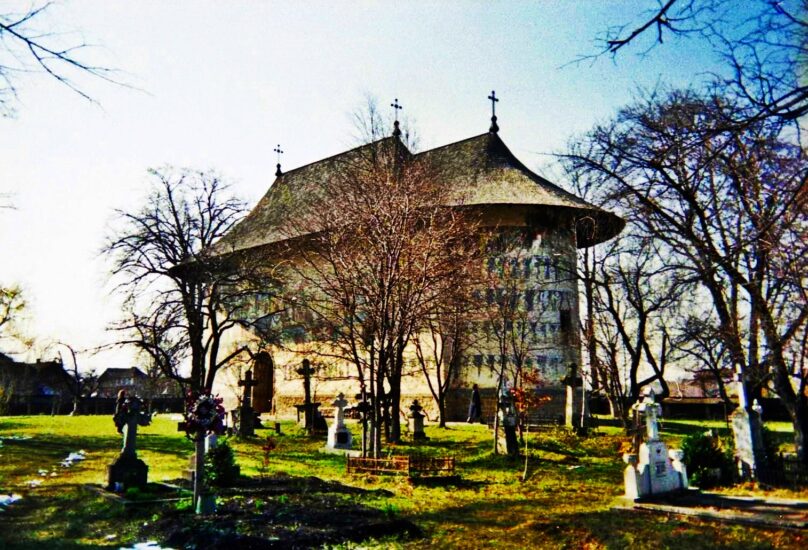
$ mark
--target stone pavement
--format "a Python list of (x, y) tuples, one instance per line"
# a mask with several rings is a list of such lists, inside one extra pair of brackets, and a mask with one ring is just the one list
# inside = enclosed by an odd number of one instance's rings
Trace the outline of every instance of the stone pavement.
[(632, 510), (641, 510), (690, 516), (705, 519), (712, 519), (721, 521), (771, 527), (804, 529), (808, 528), (808, 500), (785, 499), (754, 497), (732, 496), (695, 490), (688, 490), (683, 492), (636, 500), (618, 498), (613, 505), (613, 509)]

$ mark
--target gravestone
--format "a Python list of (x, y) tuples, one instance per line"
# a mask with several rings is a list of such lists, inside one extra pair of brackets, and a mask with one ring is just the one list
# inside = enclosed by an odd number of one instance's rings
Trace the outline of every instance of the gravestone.
[(424, 409), (416, 398), (409, 408), (410, 412), (409, 417), (409, 429), (412, 435), (414, 441), (423, 441), (428, 439), (428, 438), (424, 431), (424, 422), (425, 414), (421, 412)]
[(238, 386), (244, 388), (241, 405), (239, 409), (237, 433), (241, 437), (254, 437), (255, 419), (256, 415), (251, 403), (251, 396), (252, 388), (258, 385), (258, 381), (253, 380), (252, 371), (247, 371), (244, 381), (239, 379)]
[(136, 456), (136, 440), (138, 426), (145, 426), (150, 424), (151, 416), (143, 410), (142, 401), (136, 396), (128, 396), (122, 391), (119, 395), (114, 418), (118, 431), (123, 434), (123, 442), (122, 449), (117, 459), (108, 466), (108, 490), (120, 491), (133, 487), (144, 489), (147, 483), (148, 466)]
[(357, 404), (352, 407), (352, 410), (359, 414), (360, 418), (360, 423), (362, 427), (362, 457), (366, 456), (369, 445), (369, 425), (371, 421), (372, 404), (363, 388), (362, 392), (356, 394)]
[(303, 414), (303, 424), (306, 430), (311, 434), (315, 429), (315, 423), (319, 416), (318, 413), (319, 403), (313, 403), (311, 399), (311, 377), (315, 371), (308, 359), (303, 359), (301, 367), (296, 370), (297, 374), (303, 376), (304, 398), (304, 403), (296, 405), (298, 412), (298, 421), (302, 410)]
[(269, 413), (273, 411), (274, 369), (274, 365), (271, 357), (269, 353), (263, 351), (258, 353), (255, 359), (253, 369), (257, 384), (253, 389), (252, 394), (252, 406), (257, 413)]
[(739, 402), (738, 408), (730, 416), (735, 444), (735, 460), (738, 473), (741, 479), (747, 480), (759, 478), (759, 472), (765, 460), (765, 453), (762, 436), (762, 409), (756, 399), (750, 408), (748, 402), (741, 372), (737, 370), (735, 380)]
[(575, 413), (575, 389), (583, 386), (583, 379), (578, 373), (578, 369), (576, 363), (571, 363), (567, 374), (562, 381), (566, 388), (565, 411), (565, 426), (569, 428), (575, 428), (582, 427), (581, 423)]
[(661, 406), (655, 402), (654, 392), (650, 389), (635, 406), (637, 412), (644, 417), (646, 425), (645, 441), (640, 445), (639, 455), (627, 454), (623, 457), (627, 465), (624, 474), (625, 496), (630, 499), (635, 499), (679, 491), (688, 488), (686, 468), (682, 461), (683, 453), (679, 450), (668, 450), (667, 446), (659, 437), (658, 419), (661, 412)]
[(327, 447), (331, 449), (345, 449), (350, 450), (352, 447), (352, 434), (348, 429), (344, 422), (344, 409), (349, 403), (341, 392), (332, 403), (334, 407), (334, 422), (328, 431)]
[(502, 390), (501, 389), (498, 405), (498, 415), (504, 434), (506, 453), (510, 456), (517, 456), (519, 452), (519, 448), (517, 436), (517, 425), (518, 419), (513, 398), (510, 392), (510, 388), (507, 381), (503, 381)]

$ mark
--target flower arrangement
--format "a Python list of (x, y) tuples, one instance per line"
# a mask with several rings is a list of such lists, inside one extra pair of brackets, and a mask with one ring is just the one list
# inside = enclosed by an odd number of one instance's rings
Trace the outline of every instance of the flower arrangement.
[(200, 392), (189, 391), (186, 397), (186, 406), (184, 416), (184, 429), (188, 438), (194, 440), (209, 434), (223, 434), (225, 430), (224, 422), (225, 412), (222, 402), (222, 398), (212, 395), (208, 390)]

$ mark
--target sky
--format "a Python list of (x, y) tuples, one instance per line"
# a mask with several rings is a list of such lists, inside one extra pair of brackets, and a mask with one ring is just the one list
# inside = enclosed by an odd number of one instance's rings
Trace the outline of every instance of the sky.
[[(655, 1), (403, 2), (261, 2), (73, 0), (52, 5), (39, 27), (62, 32), (65, 43), (82, 39), (92, 46), (78, 53), (83, 60), (118, 70), (114, 77), (130, 86), (123, 87), (80, 76), (75, 82), (97, 102), (91, 103), (44, 75), (20, 74), (15, 82), (19, 96), (16, 117), (0, 118), (0, 193), (10, 193), (15, 210), (0, 209), (0, 284), (20, 283), (29, 301), (27, 330), (41, 342), (64, 341), (79, 349), (90, 349), (115, 340), (106, 329), (120, 314), (120, 300), (109, 281), (109, 264), (99, 254), (116, 209), (135, 210), (142, 204), (149, 182), (146, 169), (168, 165), (217, 170), (250, 205), (254, 205), (274, 180), (276, 144), (284, 150), (281, 162), (286, 171), (357, 145), (351, 117), (372, 95), (391, 117), (389, 105), (396, 97), (404, 108), (401, 114), (418, 133), (423, 150), (487, 132), (490, 121), (489, 93), (496, 89), (500, 136), (525, 164), (561, 183), (552, 155), (573, 138), (610, 117), (640, 91), (662, 85), (685, 86), (698, 83), (717, 68), (714, 52), (698, 39), (676, 41), (646, 53), (643, 44), (623, 53), (616, 61), (606, 57), (572, 64), (578, 57), (598, 51), (595, 39), (610, 26), (638, 20)], [(137, 360), (129, 349), (79, 355), (82, 369), (134, 366)], [(31, 2), (0, 3), (0, 10), (25, 10)]]

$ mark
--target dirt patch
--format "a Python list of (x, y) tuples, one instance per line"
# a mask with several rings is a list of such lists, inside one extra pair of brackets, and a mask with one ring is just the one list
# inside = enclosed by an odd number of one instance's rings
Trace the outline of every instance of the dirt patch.
[(189, 510), (168, 510), (157, 521), (144, 528), (142, 535), (159, 539), (164, 545), (177, 548), (217, 549), (310, 548), (350, 541), (357, 542), (373, 538), (395, 538), (402, 540), (422, 537), (423, 533), (415, 524), (397, 517), (393, 510), (382, 510), (362, 504), (363, 498), (391, 496), (388, 491), (369, 491), (311, 477), (299, 478), (286, 476), (266, 479), (242, 479), (236, 486), (217, 489), (220, 500), (217, 513), (206, 516), (196, 516)]

